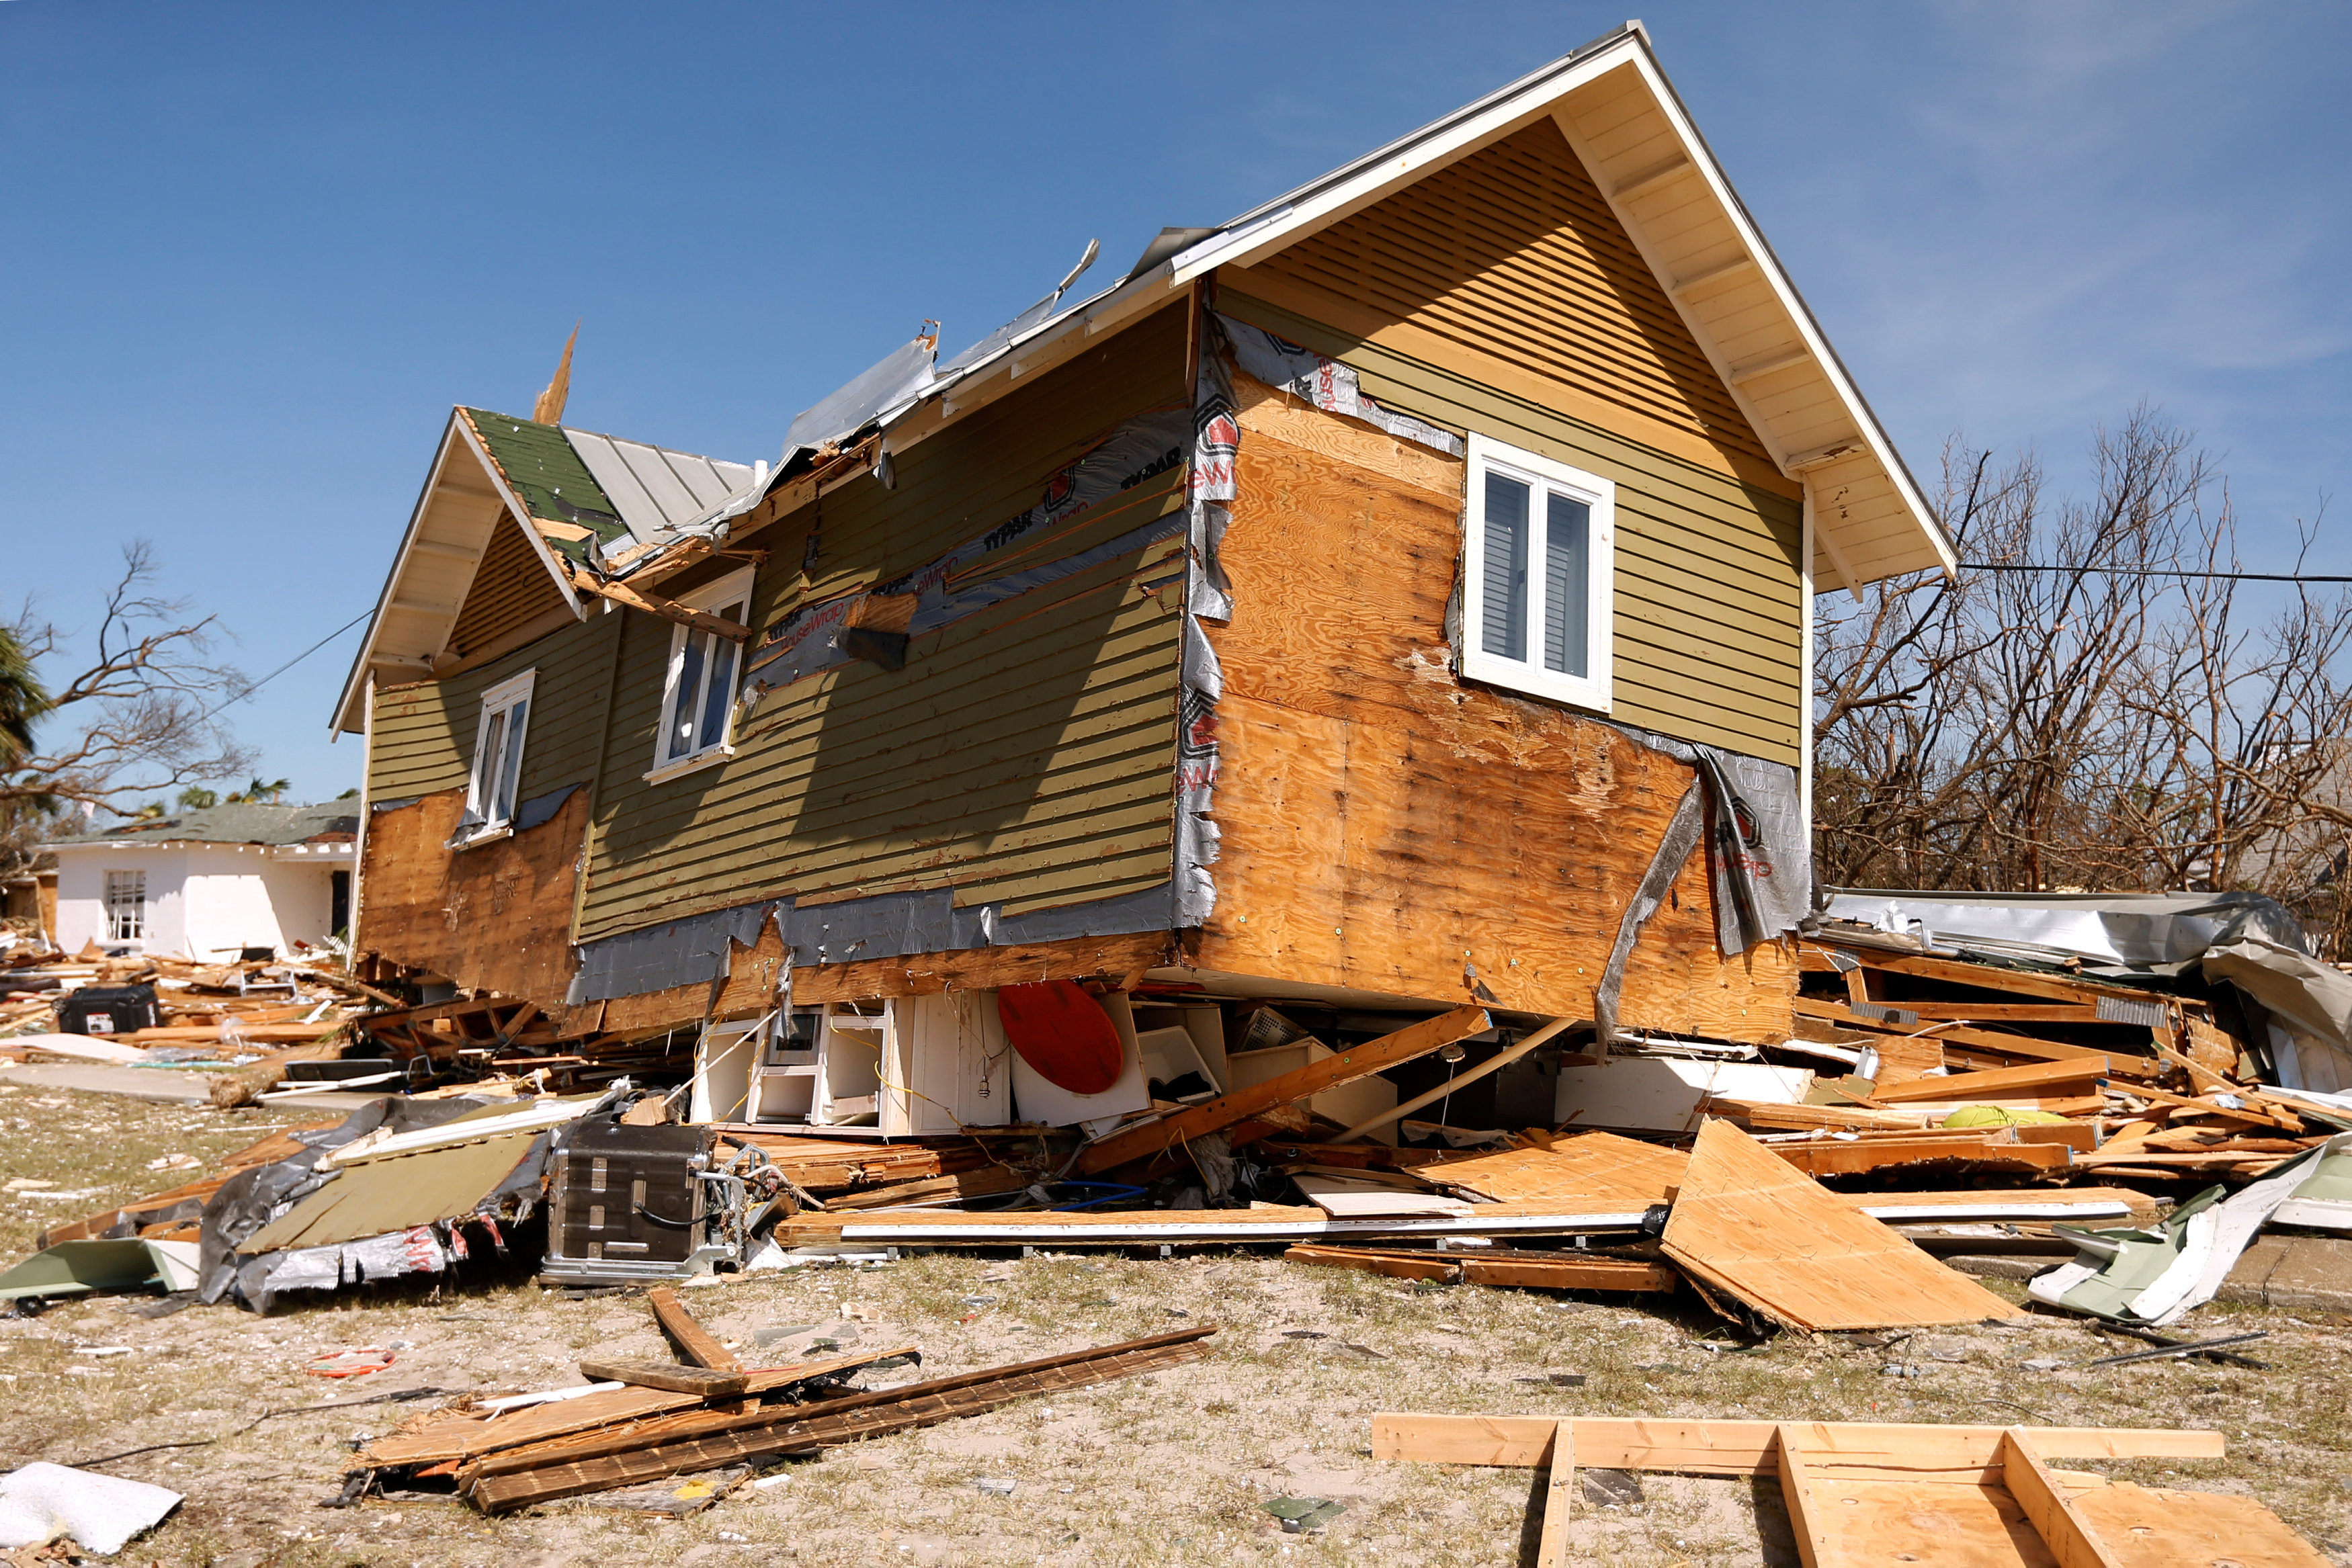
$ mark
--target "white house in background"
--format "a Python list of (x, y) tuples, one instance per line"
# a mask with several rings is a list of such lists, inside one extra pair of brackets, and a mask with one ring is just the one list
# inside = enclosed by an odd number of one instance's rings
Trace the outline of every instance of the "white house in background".
[(352, 800), (309, 806), (236, 804), (122, 823), (108, 831), (55, 841), (45, 846), (57, 859), (57, 944), (71, 953), (93, 939), (101, 946), (219, 963), (247, 947), (286, 951), (296, 940), (313, 944), (348, 926), (359, 803)]

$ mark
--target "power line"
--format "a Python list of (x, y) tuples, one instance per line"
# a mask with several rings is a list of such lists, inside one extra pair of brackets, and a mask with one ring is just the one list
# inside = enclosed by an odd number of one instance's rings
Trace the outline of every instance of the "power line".
[(195, 722), (202, 723), (227, 706), (245, 700), (264, 685), (308, 658), (374, 613), (373, 606), (261, 678), (247, 685), (236, 694), (206, 710)]
[(2027, 572), (2077, 572), (2140, 577), (2339, 584), (2352, 583), (2352, 575), (2318, 575), (2189, 570), (2172, 569), (2138, 569), (2114, 567), (1962, 562), (1959, 569), (1969, 570)]

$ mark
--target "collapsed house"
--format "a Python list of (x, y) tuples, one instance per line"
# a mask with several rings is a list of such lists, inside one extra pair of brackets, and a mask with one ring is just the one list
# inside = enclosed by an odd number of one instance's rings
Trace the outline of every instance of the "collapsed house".
[[(1318, 1009), (1310, 1055), (1468, 1001), (1519, 1031), (1547, 1019), (1748, 1042), (1787, 1037), (1799, 961), (1782, 936), (1808, 913), (1806, 652), (1811, 593), (1954, 562), (1916, 487), (1633, 26), (1217, 228), (1164, 230), (1116, 283), (1085, 298), (1060, 289), (951, 359), (929, 329), (794, 421), (776, 462), (742, 465), (470, 407), (452, 413), (333, 721), (367, 747), (355, 972), (427, 999), (373, 1026), (394, 1055), (488, 1051), (607, 1072), (694, 1063), (698, 1118), (915, 1134), (1017, 1123), (1095, 1125), (1150, 1109), (1152, 1082), (1229, 1090), (1227, 1054), (1299, 1043), (1248, 1036), (1255, 1003)], [(1139, 1040), (1110, 1084), (1074, 1094), (1007, 1050), (992, 992), (1053, 980), (1090, 985)]]

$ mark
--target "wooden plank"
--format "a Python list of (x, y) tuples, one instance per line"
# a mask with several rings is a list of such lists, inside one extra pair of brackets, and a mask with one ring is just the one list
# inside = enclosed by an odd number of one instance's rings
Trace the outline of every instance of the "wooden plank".
[[(2144, 989), (2103, 983), (2093, 979), (2016, 970), (1963, 960), (1889, 952), (1863, 946), (1845, 946), (1828, 937), (1815, 937), (1813, 942), (1836, 948), (1867, 968), (1910, 975), (1977, 988), (2076, 1003), (2102, 996), (2139, 1002), (2170, 999)], [(1808, 958), (1808, 967), (1827, 972), (1832, 967), (1824, 956), (1817, 961)]]
[[(1696, 1474), (1777, 1476), (1780, 1423), (1762, 1420), (1688, 1420), (1641, 1417), (1580, 1417), (1574, 1420), (1578, 1462), (1588, 1467)], [(1997, 1480), (2004, 1427), (1964, 1425), (1806, 1423), (1803, 1446), (1815, 1468), (1842, 1474), (1875, 1470), (1895, 1475), (1972, 1475)], [(1537, 1469), (1547, 1461), (1556, 1426), (1555, 1417), (1379, 1413), (1372, 1417), (1370, 1443), (1375, 1459)], [(2225, 1456), (2223, 1434), (2207, 1429), (2033, 1428), (2037, 1451), (2047, 1459), (2216, 1458)]]
[[(708, 1408), (698, 1396), (639, 1387), (626, 1387), (508, 1412), (491, 1420), (486, 1412), (467, 1411), (376, 1439), (362, 1455), (367, 1464), (383, 1467), (405, 1467), (467, 1460), (499, 1450), (548, 1441), (594, 1429), (627, 1427), (654, 1417)], [(754, 1371), (748, 1375), (748, 1395), (770, 1394), (816, 1379), (835, 1377), (881, 1360), (920, 1354), (911, 1344)]]
[(1012, 1400), (1180, 1364), (1207, 1354), (1202, 1340), (1216, 1331), (1212, 1324), (1168, 1334), (798, 1406), (773, 1406), (739, 1415), (668, 1419), (656, 1433), (592, 1434), (558, 1450), (522, 1450), (491, 1457), (459, 1472), (463, 1494), (486, 1512), (505, 1511), (529, 1504), (753, 1458), (807, 1451), (990, 1409)]
[(1824, 1500), (1816, 1493), (1814, 1478), (1803, 1448), (1801, 1428), (1785, 1423), (1776, 1428), (1772, 1448), (1784, 1505), (1805, 1568), (1839, 1568), (1838, 1561), (1829, 1545), (1823, 1515)]
[(2081, 1094), (2088, 1092), (2086, 1085), (2105, 1080), (2103, 1069), (2075, 1061), (2062, 1061), (2020, 1067), (1927, 1077), (1901, 1085), (1878, 1090), (1873, 1096), (1880, 1104), (1892, 1106), (1916, 1102), (1964, 1103), (2025, 1093)]
[(1663, 1265), (1629, 1260), (1596, 1259), (1523, 1258), (1510, 1252), (1492, 1257), (1437, 1252), (1345, 1248), (1306, 1243), (1289, 1247), (1283, 1255), (1290, 1261), (1376, 1273), (1389, 1277), (1508, 1287), (1637, 1291), (1672, 1291), (1681, 1281), (1674, 1270)]
[(1707, 1096), (1697, 1107), (1704, 1115), (1727, 1117), (1769, 1130), (1840, 1129), (1923, 1131), (1929, 1125), (1929, 1118), (1923, 1113), (1877, 1111), (1857, 1106), (1816, 1106)]
[(2200, 1112), (2219, 1121), (2274, 1127), (2300, 1134), (2304, 1121), (2291, 1109), (2292, 1103), (2263, 1098), (2252, 1092), (2232, 1086), (2231, 1091), (2244, 1102), (2237, 1108), (2223, 1107), (2200, 1096), (2184, 1095), (2137, 1082), (2120, 1092), (2154, 1104)]
[(1420, 1057), (1492, 1027), (1483, 1008), (1464, 1007), (1418, 1022), (1367, 1044), (1339, 1052), (1265, 1082), (1126, 1131), (1117, 1132), (1080, 1151), (1076, 1168), (1082, 1174), (1097, 1173), (1172, 1150), (1189, 1139), (1222, 1130), (1276, 1106), (1300, 1100)]
[(648, 1291), (648, 1303), (660, 1327), (674, 1343), (683, 1358), (697, 1366), (732, 1374), (745, 1371), (740, 1359), (698, 1322), (668, 1285), (659, 1285)]
[(1936, 1325), (1976, 1322), (2010, 1313), (2011, 1304), (1929, 1257), (1905, 1239), (1837, 1200), (1746, 1134), (1717, 1120), (1703, 1124), (1661, 1243), (1667, 1258), (1706, 1285), (1723, 1291), (1775, 1322), (1809, 1330)]
[(2107, 1551), (2051, 1476), (2041, 1457), (2031, 1428), (2017, 1426), (2004, 1432), (1999, 1454), (2002, 1482), (2031, 1521), (2060, 1568), (2123, 1568), (2117, 1559)]
[(683, 1366), (622, 1359), (584, 1359), (578, 1364), (582, 1375), (592, 1381), (619, 1381), (634, 1386), (691, 1394), (702, 1398), (723, 1398), (741, 1396), (749, 1387), (748, 1378), (740, 1371), (723, 1371), (699, 1366)]
[(1769, 1145), (1774, 1153), (1795, 1168), (1813, 1176), (1859, 1173), (1885, 1167), (1942, 1160), (2018, 1166), (2037, 1169), (2064, 1168), (2073, 1161), (2072, 1152), (2063, 1145), (2025, 1144), (2003, 1135), (2013, 1129), (1994, 1129), (1950, 1135), (1850, 1142), (1822, 1140)]
[(1536, 1568), (1567, 1568), (1569, 1521), (1575, 1496), (1576, 1465), (1573, 1420), (1557, 1421), (1549, 1465)]

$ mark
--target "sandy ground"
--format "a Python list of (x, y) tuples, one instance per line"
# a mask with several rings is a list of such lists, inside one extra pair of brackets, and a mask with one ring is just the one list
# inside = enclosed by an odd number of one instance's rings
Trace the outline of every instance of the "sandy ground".
[[(0, 1464), (86, 1461), (154, 1444), (186, 1444), (108, 1463), (107, 1471), (185, 1492), (184, 1507), (119, 1561), (180, 1564), (627, 1563), (1485, 1564), (1532, 1562), (1535, 1472), (1373, 1461), (1368, 1423), (1377, 1410), (2218, 1427), (2228, 1436), (2228, 1458), (2110, 1465), (2119, 1479), (2256, 1495), (2347, 1568), (2352, 1568), (2352, 1322), (2209, 1308), (2189, 1324), (2200, 1334), (2266, 1330), (2267, 1373), (2182, 1364), (2032, 1372), (2027, 1360), (2082, 1361), (2135, 1347), (2067, 1322), (1934, 1332), (1892, 1344), (1780, 1338), (1750, 1354), (1689, 1295), (1606, 1301), (1470, 1287), (1434, 1289), (1223, 1249), (1172, 1258), (928, 1254), (868, 1270), (803, 1270), (687, 1291), (701, 1319), (755, 1366), (794, 1359), (819, 1336), (858, 1349), (919, 1345), (925, 1364), (866, 1377), (877, 1386), (1215, 1322), (1208, 1360), (782, 1465), (700, 1513), (674, 1521), (570, 1502), (494, 1521), (437, 1499), (325, 1509), (350, 1467), (352, 1446), (439, 1403), (349, 1404), (402, 1389), (485, 1393), (572, 1384), (582, 1354), (667, 1355), (641, 1297), (541, 1291), (520, 1269), (289, 1301), (267, 1319), (221, 1306), (142, 1317), (152, 1302), (121, 1297), (74, 1301), (31, 1318), (0, 1318)], [(188, 1177), (144, 1166), (181, 1150), (209, 1157), (294, 1118), (23, 1092), (0, 1097), (4, 1177), (56, 1184), (0, 1194), (0, 1257), (21, 1257), (40, 1225)], [(1579, 1560), (1616, 1565), (1794, 1563), (1775, 1489), (1764, 1483), (1648, 1476), (1640, 1503), (1584, 1503), (1572, 1528)], [(1346, 1508), (1320, 1535), (1285, 1535), (1260, 1505), (1279, 1496), (1334, 1499)], [(394, 1346), (392, 1369), (342, 1385), (304, 1372), (322, 1349)], [(1582, 1388), (1555, 1387), (1550, 1374), (1583, 1372)], [(981, 1478), (1013, 1482), (1010, 1496), (982, 1491)]]

